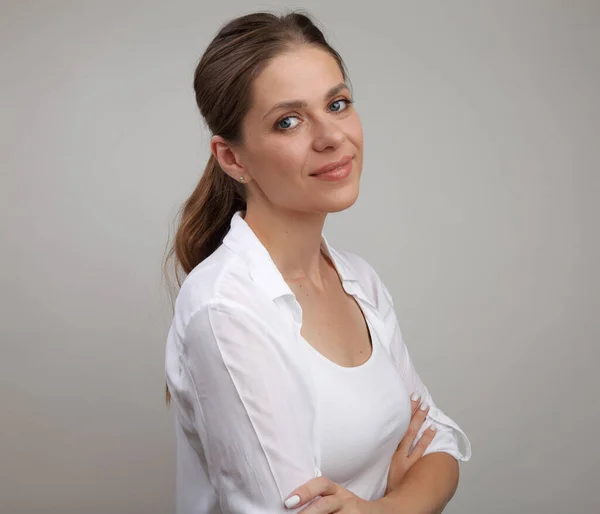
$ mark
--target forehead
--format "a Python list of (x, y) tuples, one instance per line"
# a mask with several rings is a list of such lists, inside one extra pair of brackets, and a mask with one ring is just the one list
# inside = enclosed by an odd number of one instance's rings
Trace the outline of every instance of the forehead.
[(281, 54), (271, 60), (254, 81), (253, 88), (253, 106), (259, 109), (267, 109), (276, 103), (289, 100), (303, 100), (310, 101), (317, 98), (320, 102), (325, 92), (333, 86), (344, 81), (341, 70), (333, 56), (324, 50), (314, 46), (304, 45)]

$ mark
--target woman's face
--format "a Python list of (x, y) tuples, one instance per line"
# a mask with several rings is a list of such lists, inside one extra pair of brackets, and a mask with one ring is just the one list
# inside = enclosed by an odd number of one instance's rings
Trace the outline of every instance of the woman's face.
[[(345, 86), (342, 73), (333, 57), (317, 47), (305, 45), (280, 55), (271, 61), (258, 76), (253, 84), (252, 105), (243, 122), (243, 143), (236, 151), (249, 192), (248, 203), (263, 201), (280, 208), (313, 213), (337, 212), (349, 208), (357, 199), (363, 160), (363, 135), (360, 119), (352, 104), (349, 89)], [(336, 173), (347, 173), (336, 181), (312, 175), (321, 168), (344, 159), (351, 162)]]

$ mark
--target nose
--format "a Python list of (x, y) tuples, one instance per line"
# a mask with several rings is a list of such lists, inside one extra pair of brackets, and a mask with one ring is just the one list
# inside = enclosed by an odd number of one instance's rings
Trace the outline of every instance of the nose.
[(332, 121), (322, 121), (315, 124), (314, 132), (313, 147), (316, 151), (322, 152), (328, 150), (336, 150), (346, 141), (346, 137), (344, 133), (336, 123)]

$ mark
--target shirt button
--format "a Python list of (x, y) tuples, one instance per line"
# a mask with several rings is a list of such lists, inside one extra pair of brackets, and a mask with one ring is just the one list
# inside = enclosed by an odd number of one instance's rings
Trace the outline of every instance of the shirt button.
[(322, 474), (319, 468), (315, 468), (315, 476), (317, 477), (321, 477), (322, 475)]

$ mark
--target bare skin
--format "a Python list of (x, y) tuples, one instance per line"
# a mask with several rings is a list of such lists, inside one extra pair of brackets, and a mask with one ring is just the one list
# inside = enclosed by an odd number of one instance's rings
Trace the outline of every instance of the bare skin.
[[(223, 171), (238, 182), (242, 176), (247, 195), (246, 221), (266, 248), (284, 277), (304, 280), (323, 292), (329, 271), (323, 264), (320, 249), (322, 231), (328, 213), (339, 212), (352, 206), (357, 199), (362, 168), (363, 135), (361, 122), (351, 102), (351, 93), (334, 58), (319, 48), (303, 45), (274, 58), (257, 77), (253, 85), (252, 104), (243, 121), (243, 140), (236, 145), (215, 134), (211, 139), (211, 150)], [(345, 157), (352, 157), (352, 173), (343, 180), (333, 182), (318, 179), (311, 175), (322, 167), (338, 161)], [(282, 103), (297, 102), (301, 107), (276, 107)]]
[(323, 255), (322, 262), (323, 268), (322, 275), (324, 281), (321, 287), (312, 283), (304, 277), (288, 279), (286, 281), (294, 293), (303, 311), (303, 320), (301, 331), (303, 338), (320, 353), (333, 362), (343, 367), (354, 367), (362, 364), (369, 359), (372, 349), (368, 328), (361, 309), (352, 295), (347, 294), (344, 290), (335, 268), (328, 258)]

